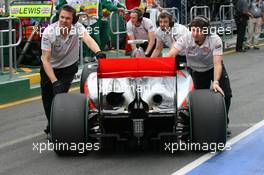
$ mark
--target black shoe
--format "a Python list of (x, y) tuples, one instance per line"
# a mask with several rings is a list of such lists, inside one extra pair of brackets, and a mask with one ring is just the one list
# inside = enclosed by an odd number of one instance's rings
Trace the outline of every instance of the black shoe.
[(50, 127), (48, 125), (45, 130), (44, 128), (45, 135), (46, 133), (48, 135), (50, 132)]
[(244, 46), (244, 50), (250, 50), (250, 47), (246, 46), (245, 48)]
[(255, 50), (259, 50), (261, 48), (257, 47), (254, 46), (253, 49)]
[(51, 143), (52, 139), (51, 141), (51, 137), (50, 133), (48, 133), (46, 139), (50, 141)]
[(240, 50), (236, 50), (236, 52), (247, 52), (247, 50), (243, 49), (238, 49)]
[(45, 138), (50, 141), (51, 141), (50, 128), (48, 125), (45, 130), (44, 128), (44, 133), (45, 133), (47, 137)]
[(230, 137), (232, 133), (230, 128), (227, 128), (226, 132), (227, 130), (227, 137)]

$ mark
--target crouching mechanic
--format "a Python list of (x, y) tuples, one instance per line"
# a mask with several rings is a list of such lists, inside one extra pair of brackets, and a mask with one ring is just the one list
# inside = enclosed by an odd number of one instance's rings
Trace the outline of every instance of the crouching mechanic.
[[(178, 40), (171, 49), (167, 55), (167, 57), (175, 57), (180, 51), (185, 50), (186, 55), (187, 65), (190, 69), (191, 75), (193, 79), (195, 89), (209, 89), (211, 85), (211, 81), (213, 81), (212, 85), (212, 89), (216, 92), (220, 92), (224, 96), (227, 114), (231, 103), (232, 92), (231, 90), (229, 78), (223, 63), (222, 55), (223, 55), (222, 41), (220, 37), (216, 34), (210, 34), (210, 24), (208, 19), (203, 16), (196, 16), (190, 24), (191, 32), (185, 35)], [(231, 131), (228, 129), (226, 134), (230, 135)], [(228, 122), (229, 124), (229, 118), (227, 118)]]
[(83, 40), (86, 45), (94, 52), (96, 53), (97, 58), (105, 58), (105, 54), (102, 54), (99, 47), (95, 41), (90, 37), (87, 31), (82, 24), (77, 22), (78, 18), (75, 9), (71, 6), (67, 5), (63, 5), (59, 11), (59, 21), (52, 24), (45, 29), (43, 34), (41, 43), (42, 55), (42, 65), (40, 70), (41, 80), (41, 84), (42, 100), (45, 112), (48, 122), (47, 128), (43, 131), (48, 134), (50, 130), (49, 126), (51, 107), (52, 102), (53, 98), (56, 94), (67, 92), (69, 89), (74, 76), (78, 69), (79, 51), (79, 37)]
[[(189, 32), (189, 30), (184, 25), (178, 24), (173, 22), (173, 18), (171, 14), (169, 12), (165, 11), (163, 12), (161, 12), (158, 18), (158, 26), (159, 26), (156, 32), (156, 46), (151, 56), (152, 57), (158, 57), (161, 53), (165, 45), (166, 46), (170, 48), (171, 48), (176, 41), (182, 36)], [(178, 61), (182, 62), (186, 62), (185, 53), (184, 51), (181, 51), (177, 57), (177, 63)]]
[[(127, 33), (129, 40), (133, 40), (137, 39), (148, 40), (148, 44), (141, 44), (140, 46), (144, 49), (146, 58), (147, 57), (150, 57), (155, 47), (155, 35), (156, 29), (151, 20), (147, 18), (143, 17), (143, 13), (140, 8), (135, 8), (131, 11), (130, 15), (130, 19), (127, 24)], [(132, 49), (133, 50), (137, 47), (133, 44), (131, 45)]]

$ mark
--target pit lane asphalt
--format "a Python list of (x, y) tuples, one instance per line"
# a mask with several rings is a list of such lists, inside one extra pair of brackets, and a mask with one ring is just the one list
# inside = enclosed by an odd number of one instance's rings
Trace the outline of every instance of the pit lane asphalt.
[[(129, 151), (97, 152), (93, 152), (85, 156), (78, 156), (58, 157), (53, 151), (44, 151), (41, 155), (38, 151), (33, 151), (33, 143), (38, 143), (47, 142), (42, 131), (46, 123), (42, 106), (41, 101), (39, 100), (32, 102), (23, 104), (0, 110), (0, 174), (28, 175), (35, 174), (87, 174), (105, 174), (109, 175), (114, 174), (136, 174), (153, 175), (170, 174), (178, 170), (185, 165), (193, 161), (204, 154), (185, 151), (172, 154), (167, 152), (151, 151)], [(233, 94), (232, 102), (230, 112), (230, 127), (232, 130), (232, 138), (256, 123), (264, 119), (264, 95), (263, 91), (264, 83), (264, 48), (258, 51), (252, 50), (246, 53), (237, 53), (224, 56), (224, 62), (230, 77)]]

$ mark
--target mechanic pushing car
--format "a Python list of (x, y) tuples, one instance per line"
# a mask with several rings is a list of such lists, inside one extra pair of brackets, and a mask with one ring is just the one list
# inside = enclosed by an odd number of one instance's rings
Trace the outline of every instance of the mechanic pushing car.
[[(129, 40), (133, 40), (138, 39), (148, 40), (148, 44), (144, 44), (140, 45), (144, 50), (145, 51), (145, 55), (146, 57), (150, 57), (155, 47), (155, 37), (156, 27), (155, 27), (150, 19), (143, 17), (143, 13), (140, 8), (135, 8), (131, 11), (130, 15), (130, 19), (127, 24), (127, 33)], [(132, 50), (136, 49), (136, 46), (132, 44), (132, 46), (131, 44)]]
[(52, 101), (56, 94), (68, 92), (69, 89), (74, 76), (78, 69), (77, 63), (79, 59), (79, 37), (83, 40), (86, 45), (95, 53), (97, 58), (105, 58), (105, 54), (101, 53), (99, 47), (95, 41), (90, 37), (87, 31), (82, 24), (78, 23), (78, 18), (75, 10), (72, 6), (68, 5), (63, 5), (59, 11), (59, 21), (52, 24), (44, 30), (41, 43), (42, 55), (42, 65), (40, 71), (41, 78), (41, 82), (42, 100), (45, 112), (48, 122), (47, 128), (43, 131), (48, 134), (50, 130), (49, 124)]
[[(175, 42), (182, 36), (189, 32), (189, 30), (183, 25), (176, 23), (174, 23), (172, 14), (166, 11), (164, 11), (159, 14), (157, 22), (159, 27), (158, 28), (156, 32), (156, 46), (151, 56), (152, 57), (154, 58), (159, 56), (164, 46), (171, 48), (174, 43)], [(182, 59), (185, 59), (185, 52), (183, 51), (179, 54)]]
[[(229, 110), (231, 102), (232, 92), (228, 75), (224, 66), (222, 57), (223, 53), (222, 42), (221, 38), (216, 34), (210, 32), (210, 21), (206, 17), (202, 16), (197, 16), (191, 21), (190, 26), (191, 32), (181, 37), (173, 46), (169, 52), (165, 57), (174, 57), (180, 53), (180, 51), (184, 50), (186, 55), (187, 65), (189, 67), (191, 75), (193, 79), (195, 89), (209, 89), (211, 85), (211, 81), (213, 81), (212, 85), (212, 89), (216, 92), (220, 92), (224, 96), (225, 100), (226, 109), (227, 115)], [(227, 134), (230, 135), (231, 134), (231, 130), (227, 128)], [(227, 116), (227, 124), (229, 123), (229, 119)]]

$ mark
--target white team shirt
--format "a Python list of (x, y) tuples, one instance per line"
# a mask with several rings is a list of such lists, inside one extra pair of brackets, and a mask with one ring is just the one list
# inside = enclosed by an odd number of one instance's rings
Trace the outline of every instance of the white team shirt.
[[(156, 32), (156, 39), (161, 42), (166, 46), (170, 48), (173, 46), (174, 42), (175, 42), (182, 36), (190, 32), (187, 27), (186, 27), (183, 25), (176, 23), (175, 23), (171, 30), (167, 31), (165, 30), (164, 32), (159, 26)], [(180, 55), (185, 55), (185, 53), (183, 49), (180, 53)]]
[(50, 62), (53, 68), (62, 68), (67, 67), (73, 64), (78, 61), (79, 57), (79, 38), (84, 36), (84, 32), (87, 32), (83, 25), (77, 22), (75, 25), (72, 25), (70, 33), (68, 34), (66, 38), (64, 38), (60, 33), (58, 21), (46, 27), (44, 31), (42, 36), (41, 45), (41, 49), (44, 50), (51, 51), (51, 57)]
[(195, 71), (200, 72), (204, 72), (209, 70), (213, 68), (213, 56), (218, 55), (222, 55), (223, 53), (223, 47), (221, 38), (217, 35), (216, 34), (207, 36), (203, 44), (200, 46), (196, 44), (192, 36), (191, 32), (189, 32), (189, 33), (179, 38), (175, 44), (174, 45), (175, 48), (179, 50), (185, 50), (187, 65)]
[(130, 20), (127, 24), (127, 33), (128, 35), (132, 35), (136, 38), (134, 39), (139, 39), (148, 40), (148, 32), (156, 32), (156, 27), (155, 27), (150, 19), (143, 17), (142, 21), (139, 27), (134, 26)]

